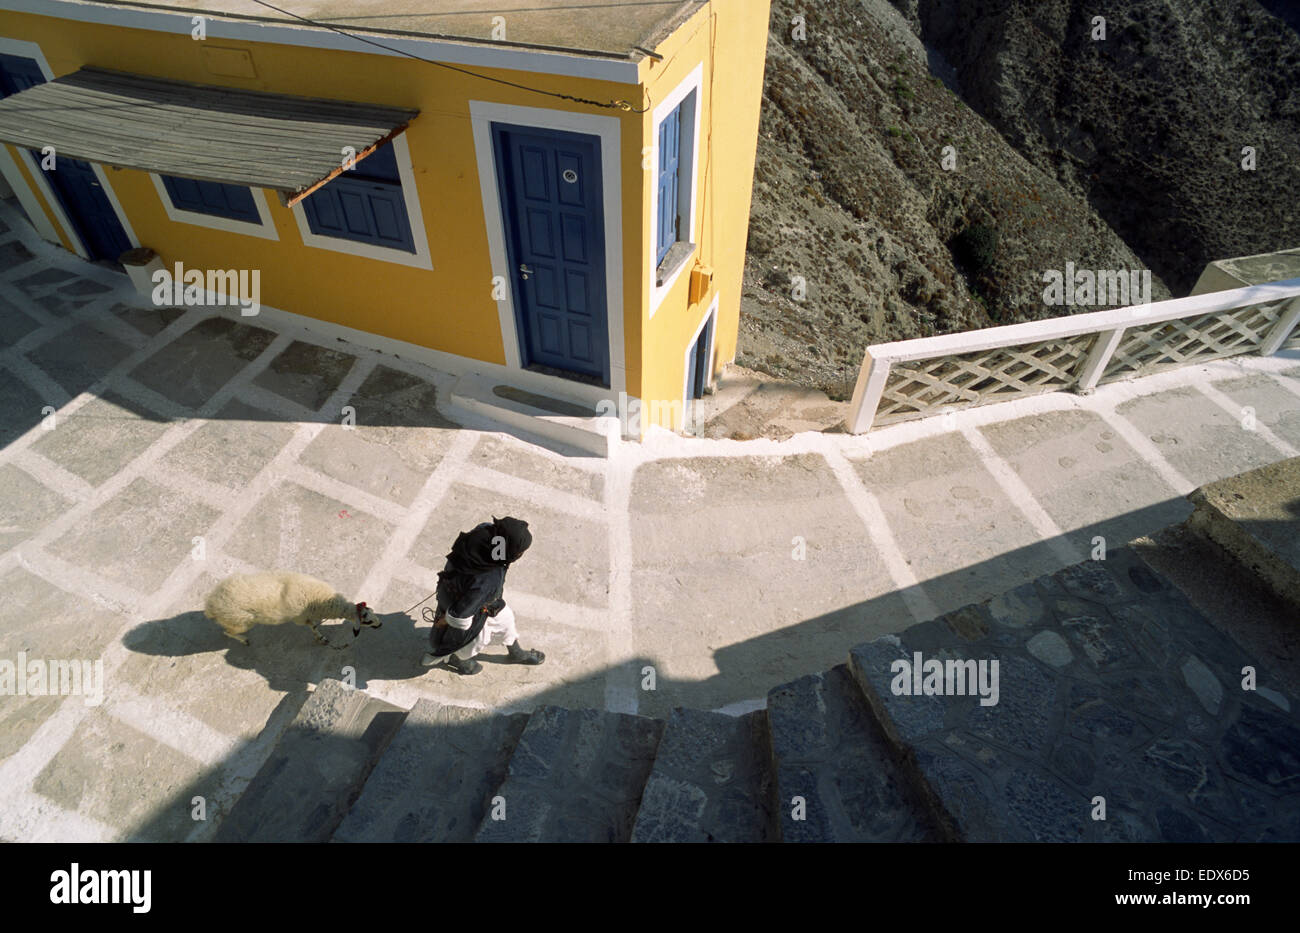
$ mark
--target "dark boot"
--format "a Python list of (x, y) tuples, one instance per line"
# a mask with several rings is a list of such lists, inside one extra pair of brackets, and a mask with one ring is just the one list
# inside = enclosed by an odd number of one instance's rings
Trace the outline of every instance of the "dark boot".
[(528, 650), (522, 649), (518, 641), (507, 646), (508, 655), (512, 662), (534, 665), (542, 664), (546, 656), (540, 651), (536, 650)]
[(451, 670), (461, 675), (473, 675), (479, 673), (482, 669), (482, 665), (473, 658), (466, 660), (460, 660), (454, 654), (449, 656), (446, 662), (446, 666)]

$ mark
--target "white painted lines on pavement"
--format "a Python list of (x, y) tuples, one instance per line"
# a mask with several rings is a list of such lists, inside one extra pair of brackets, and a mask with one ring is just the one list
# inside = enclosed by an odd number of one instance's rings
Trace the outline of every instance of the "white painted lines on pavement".
[(61, 466), (27, 447), (14, 451), (9, 460), (12, 465), (24, 471), (38, 482), (73, 503), (80, 502), (90, 498), (94, 492), (94, 487), (84, 479), (68, 471)]
[(836, 449), (830, 448), (824, 451), (825, 458), (844, 491), (846, 496), (863, 523), (869, 539), (884, 563), (888, 573), (914, 620), (920, 622), (937, 617), (940, 613), (914, 574), (890, 528), (884, 512), (874, 494), (868, 491), (848, 460)]
[(633, 585), (631, 577), (634, 559), (630, 513), (632, 469), (626, 458), (629, 452), (620, 443), (610, 451), (610, 468), (606, 470), (605, 509), (610, 570), (608, 586), (609, 600), (607, 628), (608, 664), (605, 688), (605, 706), (607, 711), (635, 714), (639, 708), (640, 671), (633, 668), (635, 650), (631, 630), (633, 615)]
[(1288, 459), (1299, 454), (1296, 448), (1280, 438), (1266, 426), (1256, 419), (1253, 427), (1248, 428), (1244, 426), (1244, 407), (1220, 390), (1209, 384), (1197, 385), (1197, 390), (1227, 413), (1242, 426), (1242, 430), (1247, 430), (1259, 437)]
[(1079, 562), (1086, 556), (1066, 538), (1062, 530), (1043, 508), (1027, 485), (1014, 470), (994, 449), (987, 439), (977, 428), (963, 425), (959, 432), (975, 452), (985, 470), (992, 477), (1012, 503), (1022, 514), (1039, 537), (1066, 566)]
[(465, 461), (477, 442), (477, 437), (467, 433), (460, 433), (453, 440), (449, 448), (430, 475), (411, 504), (394, 523), (396, 527), (389, 533), (387, 542), (379, 558), (371, 568), (361, 587), (361, 592), (374, 594), (373, 601), (386, 591), (394, 575), (399, 572), (401, 563), (463, 467)]
[(1180, 495), (1185, 495), (1196, 487), (1168, 462), (1154, 442), (1142, 431), (1121, 415), (1112, 407), (1098, 406), (1092, 409), (1110, 428), (1138, 454), (1142, 461), (1152, 468), (1170, 488)]
[(215, 768), (232, 755), (240, 744), (240, 739), (223, 734), (195, 717), (171, 707), (161, 698), (142, 696), (126, 685), (118, 684), (104, 707), (108, 715), (165, 746), (209, 768)]

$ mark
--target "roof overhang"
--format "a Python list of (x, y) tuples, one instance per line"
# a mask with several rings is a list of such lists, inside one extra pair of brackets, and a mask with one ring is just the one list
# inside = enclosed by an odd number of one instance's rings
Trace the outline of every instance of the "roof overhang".
[(0, 101), (0, 141), (38, 150), (52, 145), (57, 155), (115, 166), (221, 183), (276, 190), (286, 205), (293, 205), (344, 171), (345, 148), (351, 147), (358, 161), (404, 130), (419, 111), (186, 83), (85, 67), (78, 72), (29, 88)]

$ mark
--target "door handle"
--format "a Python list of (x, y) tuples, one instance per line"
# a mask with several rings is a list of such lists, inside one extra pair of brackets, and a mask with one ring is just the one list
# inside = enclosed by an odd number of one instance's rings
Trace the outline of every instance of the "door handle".
[(527, 274), (531, 274), (535, 271), (529, 267), (526, 263), (520, 265), (520, 271)]

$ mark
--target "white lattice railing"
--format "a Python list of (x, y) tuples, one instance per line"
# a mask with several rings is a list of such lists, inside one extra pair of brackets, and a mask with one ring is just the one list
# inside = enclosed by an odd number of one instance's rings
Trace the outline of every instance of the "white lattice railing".
[(1032, 394), (1069, 389), (1089, 393), (1096, 385), (1150, 374), (1190, 363), (1254, 352), (1268, 356), (1283, 348), (1300, 347), (1300, 278), (1141, 305), (927, 338), (869, 346), (855, 388), (848, 422), (851, 433), (860, 434), (873, 427)]

